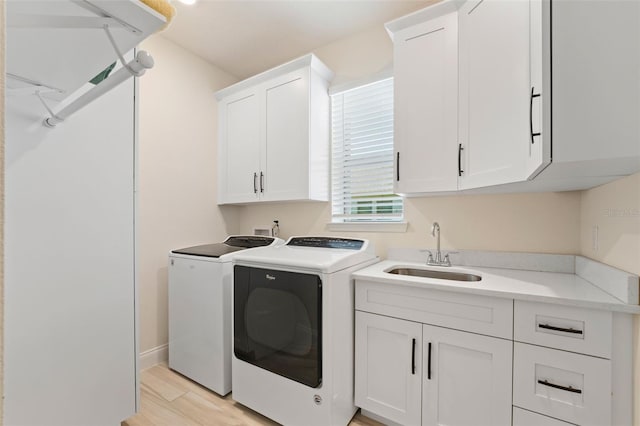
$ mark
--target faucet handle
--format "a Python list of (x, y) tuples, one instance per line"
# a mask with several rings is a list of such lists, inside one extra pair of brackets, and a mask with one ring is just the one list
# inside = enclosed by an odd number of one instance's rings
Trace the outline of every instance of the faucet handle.
[(428, 253), (427, 260), (427, 262), (428, 264), (433, 262), (434, 260), (432, 252), (430, 250), (422, 249), (421, 248), (420, 252), (427, 253)]

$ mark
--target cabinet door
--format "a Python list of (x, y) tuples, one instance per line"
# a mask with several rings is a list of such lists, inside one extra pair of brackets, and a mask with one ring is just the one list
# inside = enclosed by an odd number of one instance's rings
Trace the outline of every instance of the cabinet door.
[(530, 9), (529, 16), (530, 21), (529, 30), (530, 58), (530, 78), (529, 107), (530, 133), (526, 163), (526, 174), (529, 179), (533, 178), (550, 163), (550, 127), (546, 124), (550, 122), (550, 95), (550, 31), (543, 32), (543, 28), (549, 28), (550, 1), (536, 0), (529, 0)]
[(277, 201), (301, 199), (307, 199), (309, 195), (309, 72), (307, 68), (284, 76), (268, 83), (265, 90), (266, 101), (266, 142), (261, 153), (262, 162), (260, 189), (262, 199), (266, 201)]
[(457, 14), (453, 13), (412, 27), (394, 35), (394, 59), (395, 121), (396, 179), (395, 192), (403, 194), (457, 190), (457, 84), (457, 62)]
[(221, 103), (219, 113), (221, 130), (220, 135), (219, 170), (219, 203), (226, 203), (256, 201), (258, 197), (260, 168), (259, 163), (259, 142), (261, 137), (259, 92), (245, 92)]
[(419, 425), (421, 421), (421, 365), (422, 349), (420, 344), (422, 336), (422, 324), (356, 311), (355, 381), (355, 405), (394, 422), (406, 425)]
[(465, 3), (459, 11), (459, 86), (460, 92), (459, 129), (463, 160), (459, 188), (463, 189), (523, 181), (527, 176), (525, 169), (528, 155), (530, 134), (529, 107), (530, 96), (529, 1), (481, 1), (473, 0)]
[(511, 425), (512, 385), (512, 345), (511, 341), (424, 324), (423, 329), (423, 425), (433, 426), (438, 425), (456, 426), (461, 425), (494, 426)]

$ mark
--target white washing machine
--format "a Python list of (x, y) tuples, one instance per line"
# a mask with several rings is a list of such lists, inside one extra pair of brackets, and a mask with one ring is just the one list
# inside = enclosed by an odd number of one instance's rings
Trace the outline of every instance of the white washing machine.
[(248, 249), (284, 243), (282, 239), (259, 236), (230, 236), (222, 243), (203, 245), (174, 250), (169, 255), (168, 292), (169, 316), (169, 367), (221, 395), (231, 392), (231, 302), (232, 260), (234, 255)]
[(233, 348), (232, 373), (234, 386), (233, 399), (282, 424), (289, 426), (346, 426), (356, 411), (354, 404), (354, 288), (351, 273), (378, 261), (373, 248), (366, 240), (327, 237), (291, 237), (285, 245), (259, 248), (234, 256), (233, 293)]

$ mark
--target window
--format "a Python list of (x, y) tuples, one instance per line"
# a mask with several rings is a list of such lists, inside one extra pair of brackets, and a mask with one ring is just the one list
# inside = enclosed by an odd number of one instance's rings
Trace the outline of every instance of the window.
[(332, 115), (332, 214), (333, 222), (380, 222), (401, 221), (403, 217), (403, 199), (393, 193), (394, 154), (393, 141), (393, 79), (389, 78), (370, 84), (331, 95)]

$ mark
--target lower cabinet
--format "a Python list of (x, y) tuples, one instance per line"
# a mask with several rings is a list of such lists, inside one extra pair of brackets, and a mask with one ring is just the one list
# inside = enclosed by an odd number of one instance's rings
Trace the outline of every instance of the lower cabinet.
[(526, 410), (521, 409), (517, 407), (513, 407), (513, 426), (572, 426), (572, 423), (567, 423), (563, 421)]
[(584, 426), (599, 426), (611, 424), (612, 373), (610, 360), (559, 350), (516, 342), (514, 346), (513, 393), (513, 404), (520, 407), (548, 416)]
[(393, 422), (405, 425), (460, 425), (495, 426), (511, 424), (511, 401), (512, 341), (491, 337), (374, 314), (356, 311), (355, 396), (356, 405)]
[(633, 337), (633, 320), (632, 315), (575, 306), (498, 298), (359, 279), (355, 280), (356, 321), (355, 352), (355, 403), (364, 410), (380, 417), (388, 424), (412, 426), (562, 426), (566, 425), (597, 426), (629, 425), (633, 423), (632, 347)]
[(445, 425), (450, 426), (463, 425), (490, 426), (511, 425), (512, 381), (512, 341), (429, 325), (423, 325), (423, 402), (422, 425), (427, 426)]
[(356, 311), (355, 378), (355, 404), (387, 419), (405, 425), (420, 425), (421, 419), (422, 324), (389, 317)]

